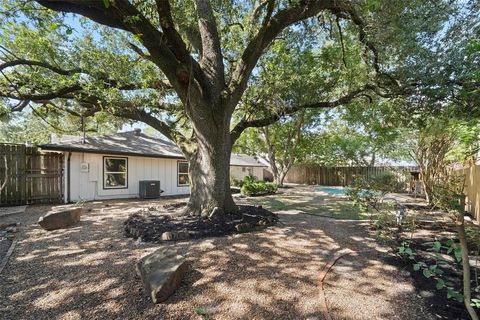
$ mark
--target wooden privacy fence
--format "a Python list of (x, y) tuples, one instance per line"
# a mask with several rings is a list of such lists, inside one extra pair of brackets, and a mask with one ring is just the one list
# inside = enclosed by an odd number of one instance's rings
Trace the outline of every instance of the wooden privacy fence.
[(465, 183), (464, 192), (466, 196), (466, 202), (465, 210), (471, 214), (479, 223), (480, 221), (480, 165), (478, 164), (472, 163), (464, 168), (455, 170), (457, 173), (465, 176)]
[(417, 171), (417, 167), (389, 167), (385, 166), (379, 167), (325, 167), (317, 165), (298, 165), (291, 168), (285, 179), (285, 182), (314, 185), (337, 186), (348, 186), (358, 177), (362, 176), (368, 178), (372, 176), (388, 172), (390, 172), (396, 175), (399, 182), (407, 184), (410, 182), (410, 171)]
[(63, 155), (58, 153), (41, 153), (37, 148), (16, 144), (0, 144), (0, 206), (10, 206), (37, 203), (58, 203), (63, 201)]

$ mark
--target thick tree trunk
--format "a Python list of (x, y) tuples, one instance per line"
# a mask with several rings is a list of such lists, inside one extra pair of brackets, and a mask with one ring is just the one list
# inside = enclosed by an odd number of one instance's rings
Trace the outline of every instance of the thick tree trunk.
[(429, 204), (431, 204), (433, 199), (431, 198), (431, 194), (432, 190), (431, 189), (430, 182), (425, 179), (421, 179), (423, 187), (424, 191), (423, 189), (425, 195), (426, 201)]
[(203, 217), (209, 217), (213, 214), (217, 216), (220, 216), (226, 213), (235, 213), (238, 209), (233, 200), (230, 188), (230, 168), (231, 146), (231, 139), (229, 131), (229, 124), (220, 125), (220, 127), (208, 121), (203, 121), (203, 123), (198, 125), (195, 131), (196, 143), (196, 150), (188, 157), (189, 163), (190, 193), (190, 198), (187, 206), (186, 213), (193, 215), (199, 215)]
[(284, 180), (286, 176), (287, 172), (281, 171), (277, 171), (277, 175), (274, 175), (274, 183), (276, 183), (279, 187), (283, 187), (284, 183)]

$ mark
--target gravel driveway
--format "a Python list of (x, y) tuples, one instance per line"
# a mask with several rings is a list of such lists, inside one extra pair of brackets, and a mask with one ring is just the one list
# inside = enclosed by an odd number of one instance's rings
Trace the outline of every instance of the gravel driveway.
[(118, 200), (89, 204), (80, 224), (72, 228), (48, 232), (41, 229), (35, 221), (51, 207), (45, 206), (30, 206), (25, 213), (0, 218), (0, 222), (18, 221), (22, 223), (18, 236), (17, 246), (8, 264), (0, 276), (0, 319), (203, 319), (194, 311), (199, 308), (207, 312), (210, 319), (321, 319), (318, 280), (320, 271), (337, 250), (344, 248), (359, 251), (370, 250), (366, 253), (343, 257), (326, 277), (325, 291), (327, 302), (334, 319), (433, 319), (424, 309), (423, 300), (415, 295), (408, 274), (382, 261), (386, 251), (367, 235), (365, 222), (340, 221), (292, 212), (280, 213), (281, 224), (261, 232), (166, 244), (186, 255), (190, 263), (189, 270), (180, 288), (165, 304), (152, 305), (135, 273), (135, 261), (160, 245), (139, 243), (124, 237), (122, 223), (131, 212), (160, 202)]

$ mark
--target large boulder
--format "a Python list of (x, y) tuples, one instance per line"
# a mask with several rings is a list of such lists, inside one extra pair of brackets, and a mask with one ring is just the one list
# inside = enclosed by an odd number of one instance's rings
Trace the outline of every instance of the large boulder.
[(141, 278), (144, 285), (145, 289), (150, 295), (154, 303), (159, 303), (164, 301), (176, 291), (187, 270), (186, 258), (167, 249), (158, 249), (152, 253), (141, 258), (137, 263), (137, 273)]
[(80, 221), (80, 217), (82, 213), (82, 207), (76, 207), (74, 208), (70, 208), (58, 210), (54, 210), (49, 212), (44, 216), (40, 218), (38, 222), (41, 227), (47, 230), (53, 230), (70, 227)]

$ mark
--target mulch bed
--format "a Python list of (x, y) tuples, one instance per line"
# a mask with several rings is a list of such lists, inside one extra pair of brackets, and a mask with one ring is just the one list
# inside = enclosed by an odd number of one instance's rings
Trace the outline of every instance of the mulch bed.
[(279, 220), (277, 215), (259, 206), (239, 206), (239, 211), (234, 214), (227, 214), (221, 219), (204, 219), (194, 216), (179, 215), (171, 214), (181, 210), (185, 205), (185, 203), (173, 203), (159, 207), (141, 211), (131, 215), (124, 223), (124, 227), (126, 236), (136, 239), (140, 239), (145, 242), (157, 242), (181, 240), (223, 236), (238, 233), (260, 230), (275, 224)]
[[(447, 288), (439, 290), (436, 287), (436, 280), (423, 275), (422, 270), (416, 271), (413, 268), (414, 261), (403, 259), (398, 256), (392, 256), (384, 262), (397, 266), (410, 272), (416, 290), (416, 294), (423, 297), (428, 310), (439, 319), (453, 319), (451, 320), (471, 319), (463, 303), (452, 299), (447, 298)], [(431, 245), (425, 243), (437, 240), (443, 244), (450, 239), (445, 237), (427, 238), (420, 236), (409, 240), (409, 247), (414, 251), (416, 261), (424, 261), (427, 265), (434, 265), (435, 261), (432, 256)], [(463, 294), (463, 276), (461, 263), (454, 262), (452, 257), (452, 262), (445, 266), (440, 266), (444, 273), (441, 277), (453, 283), (456, 290)], [(422, 228), (434, 231), (437, 235), (441, 233), (450, 232), (453, 236), (456, 232), (451, 228), (443, 226), (437, 223), (433, 223), (422, 225)], [(473, 289), (477, 286), (475, 277), (476, 273), (480, 275), (480, 268), (475, 268), (475, 266), (471, 266), (471, 276), (472, 298), (480, 299), (480, 293), (476, 293)], [(473, 243), (469, 243), (469, 249), (473, 248)], [(480, 310), (476, 309), (479, 314)], [(441, 253), (445, 253), (443, 249)]]

